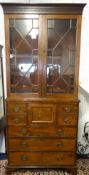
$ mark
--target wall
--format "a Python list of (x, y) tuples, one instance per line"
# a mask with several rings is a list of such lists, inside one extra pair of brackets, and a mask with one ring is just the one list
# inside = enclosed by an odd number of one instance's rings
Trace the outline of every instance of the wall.
[[(4, 19), (3, 12), (1, 6), (0, 7), (0, 45), (1, 45), (5, 46), (4, 33)], [(3, 132), (1, 133), (0, 134), (0, 152), (5, 152), (5, 140)], [(5, 73), (5, 48), (4, 46), (3, 53), (3, 64), (4, 66), (3, 65), (4, 71)], [(6, 90), (5, 89), (5, 91), (6, 91)]]
[[(20, 3), (24, 2), (24, 3), (28, 2), (33, 3), (50, 3), (48, 2), (54, 3), (87, 3), (86, 7), (84, 9), (82, 19), (82, 24), (81, 39), (81, 43), (80, 58), (80, 62), (79, 79), (79, 86), (80, 84), (79, 93), (79, 98), (81, 102), (80, 101), (79, 115), (78, 140), (78, 151), (80, 154), (83, 153), (85, 153), (84, 154), (89, 152), (88, 146), (88, 142), (86, 138), (82, 136), (84, 136), (84, 127), (87, 121), (88, 123), (89, 121), (88, 117), (89, 115), (89, 97), (87, 93), (89, 92), (89, 78), (88, 74), (89, 66), (89, 61), (88, 57), (89, 53), (89, 37), (87, 37), (89, 32), (89, 4), (88, 0), (55, 0), (57, 1), (53, 0), (16, 0), (0, 0), (0, 2), (12, 2), (12, 3), (16, 2)], [(4, 20), (2, 8), (0, 6), (0, 36), (3, 36), (1, 37), (0, 38), (0, 44), (3, 44), (1, 45), (5, 46), (4, 31)], [(4, 152), (5, 151), (4, 144), (4, 138), (5, 137), (1, 136), (0, 142), (0, 146), (2, 144), (0, 151)], [(4, 46), (3, 52), (3, 57), (4, 73), (6, 72), (5, 69), (5, 47)], [(5, 85), (5, 98), (6, 96), (6, 82)], [(6, 78), (5, 79), (6, 81)]]
[(80, 154), (84, 154), (88, 156), (89, 158), (89, 94), (85, 89), (80, 86), (79, 87), (79, 96), (80, 102), (79, 115), (78, 130), (78, 153)]

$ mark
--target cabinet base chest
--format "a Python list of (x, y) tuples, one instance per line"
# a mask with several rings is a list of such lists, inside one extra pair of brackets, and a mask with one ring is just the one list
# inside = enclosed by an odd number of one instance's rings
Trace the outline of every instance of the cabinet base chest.
[(70, 170), (75, 172), (76, 166), (76, 140), (77, 130), (78, 108), (78, 102), (60, 101), (55, 103), (55, 101), (50, 102), (46, 101), (27, 101), (25, 102), (21, 100), (22, 101), (13, 101), (7, 100), (7, 120), (8, 126), (7, 130), (8, 140), (8, 165), (9, 163), (8, 169), (21, 168), (43, 168), (41, 169), (48, 168), (57, 168), (61, 167), (63, 169)]

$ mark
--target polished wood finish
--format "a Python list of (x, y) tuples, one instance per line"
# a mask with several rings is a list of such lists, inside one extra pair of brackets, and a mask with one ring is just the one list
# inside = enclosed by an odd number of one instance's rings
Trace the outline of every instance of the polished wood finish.
[(3, 5), (4, 9), (4, 13), (7, 14), (11, 14), (15, 13), (13, 14), (19, 13), (17, 14), (23, 13), (21, 14), (25, 13), (29, 14), (27, 13), (41, 14), (39, 13), (44, 14), (52, 13), (55, 14), (65, 14), (69, 15), (70, 14), (77, 15), (75, 14), (79, 15), (77, 14), (81, 15), (82, 14), (83, 6), (84, 8), (85, 4), (80, 4), (76, 3), (78, 4), (74, 3), (75, 4), (71, 3), (73, 4), (65, 3), (66, 4), (62, 3), (58, 4), (60, 5), (56, 4), (47, 4), (49, 3), (45, 4), (46, 3), (42, 4), (38, 4), (40, 3), (35, 4), (23, 3), (19, 4), (18, 2), (18, 4), (14, 3), (13, 4), (9, 3), (8, 5), (8, 9), (7, 6), (7, 4), (5, 3), (0, 3)]
[(60, 126), (63, 125), (64, 126), (68, 126), (66, 125), (71, 126), (76, 126), (77, 124), (77, 118), (78, 118), (76, 114), (74, 114), (68, 115), (70, 114), (66, 115), (68, 114), (64, 115), (58, 114), (57, 120), (57, 124)]
[(75, 161), (75, 159), (74, 152), (66, 152), (68, 153), (64, 152), (41, 152), (43, 153), (35, 152), (25, 152), (23, 155), (23, 152), (16, 152), (14, 153), (13, 151), (13, 155), (11, 152), (9, 155), (10, 166), (11, 165), (18, 165), (18, 161), (19, 163), (19, 165), (29, 165), (30, 163), (31, 167), (33, 165), (37, 166), (35, 165), (46, 165), (44, 166), (53, 165), (74, 165)]
[(55, 151), (53, 150), (58, 151), (71, 151), (75, 149), (76, 143), (76, 139), (58, 139), (60, 138), (56, 139), (51, 139), (47, 138), (43, 139), (38, 138), (36, 139), (37, 138), (22, 139), (24, 138), (20, 139), (15, 139), (11, 138), (10, 140), (9, 138), (9, 150), (12, 151), (20, 151), (24, 149), (24, 151)]
[(77, 114), (78, 112), (78, 107), (77, 103), (75, 104), (71, 104), (66, 103), (62, 104), (61, 106), (61, 104), (57, 106), (57, 115), (59, 115), (61, 113), (66, 114), (70, 114), (74, 113)]
[(8, 113), (12, 114), (10, 113), (17, 114), (21, 114), (22, 112), (22, 114), (26, 112), (26, 104), (18, 103), (14, 102), (16, 103), (12, 103), (10, 102), (8, 103), (7, 104), (7, 113), (10, 114)]
[(27, 123), (26, 119), (26, 115), (24, 114), (13, 114), (11, 115), (7, 115), (7, 119), (8, 125), (26, 125)]
[(56, 112), (56, 106), (52, 104), (41, 104), (37, 103), (39, 104), (34, 103), (33, 104), (29, 104), (28, 107), (28, 124), (38, 124), (36, 123), (41, 124), (39, 123), (43, 124), (42, 123), (47, 125), (48, 124), (55, 124), (56, 122), (55, 114)]
[(80, 49), (81, 20), (83, 8), (86, 4), (30, 4), (2, 3), (5, 16), (5, 26), (6, 48), (6, 63), (7, 85), (7, 97), (6, 101), (7, 121), (7, 134), (8, 168), (8, 173), (10, 174), (12, 170), (22, 168), (59, 168), (66, 169), (74, 175), (76, 174), (76, 160), (77, 138), (79, 104), (78, 95), (78, 84)]
[(60, 137), (58, 138), (63, 137), (68, 137), (66, 138), (72, 137), (76, 137), (76, 128), (74, 127), (40, 127), (42, 126), (38, 127), (34, 126), (33, 127), (19, 126), (20, 127), (14, 126), (16, 127), (12, 126), (9, 126), (8, 131), (9, 136), (12, 137), (25, 137), (23, 136), (28, 137)]

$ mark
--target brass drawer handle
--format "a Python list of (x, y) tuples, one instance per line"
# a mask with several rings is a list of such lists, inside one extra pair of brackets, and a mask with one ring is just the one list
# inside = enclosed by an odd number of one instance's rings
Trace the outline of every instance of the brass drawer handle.
[(19, 106), (15, 106), (14, 108), (14, 112), (19, 112), (20, 111), (20, 107)]
[(64, 146), (62, 142), (57, 143), (56, 145), (60, 147)]
[(58, 135), (64, 134), (63, 133), (64, 131), (60, 129), (60, 130), (57, 131)]
[(19, 118), (17, 117), (13, 119), (15, 120), (14, 121), (16, 124), (19, 123)]
[(63, 157), (59, 157), (59, 156), (56, 158), (58, 161), (63, 160)]
[(65, 107), (64, 110), (68, 113), (69, 113), (73, 110), (69, 107)]
[(22, 135), (23, 134), (26, 135), (28, 131), (24, 128), (20, 131)]
[(22, 155), (21, 158), (23, 161), (27, 161), (28, 160), (28, 156), (24, 155)]
[(64, 121), (67, 125), (68, 124), (70, 123), (69, 118), (65, 118)]
[(23, 141), (25, 142), (21, 142), (21, 146), (26, 147), (27, 146), (27, 142)]

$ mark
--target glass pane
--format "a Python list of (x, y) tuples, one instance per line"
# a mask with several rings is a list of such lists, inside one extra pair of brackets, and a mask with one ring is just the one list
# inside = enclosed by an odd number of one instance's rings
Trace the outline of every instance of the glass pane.
[(74, 91), (74, 83), (75, 65), (76, 46), (76, 31), (77, 19), (67, 20), (62, 19), (64, 20), (48, 20), (48, 42), (47, 61), (47, 87), (46, 89), (47, 93), (73, 93)]
[(10, 37), (10, 74), (11, 88), (11, 92), (14, 93), (38, 93), (39, 89), (38, 74), (38, 35), (39, 31), (38, 24), (38, 19), (32, 18), (29, 19), (10, 19), (9, 23)]

